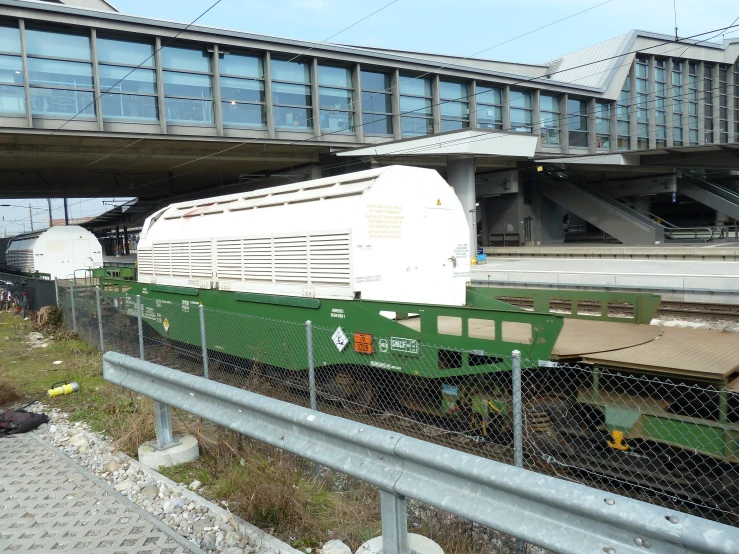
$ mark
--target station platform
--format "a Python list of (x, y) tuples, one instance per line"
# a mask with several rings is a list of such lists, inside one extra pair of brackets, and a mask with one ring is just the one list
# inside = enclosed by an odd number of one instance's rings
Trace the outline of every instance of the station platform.
[(681, 302), (739, 304), (739, 261), (707, 261), (635, 259), (617, 259), (489, 257), (486, 264), (471, 266), (471, 281), (479, 285), (543, 288), (637, 291), (651, 292), (661, 295), (663, 300)]
[(739, 242), (729, 242), (713, 244), (690, 244), (647, 246), (627, 246), (608, 244), (565, 244), (541, 246), (503, 247), (484, 247), (484, 251), (488, 257), (558, 258), (608, 259), (679, 260), (730, 261), (739, 261)]

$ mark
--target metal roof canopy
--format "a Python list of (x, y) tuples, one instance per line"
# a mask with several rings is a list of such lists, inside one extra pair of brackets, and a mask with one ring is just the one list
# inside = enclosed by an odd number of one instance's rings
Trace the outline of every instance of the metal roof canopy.
[(366, 156), (371, 157), (394, 156), (455, 156), (462, 155), (480, 157), (501, 157), (523, 159), (529, 159), (535, 157), (538, 135), (481, 129), (465, 129), (431, 135), (404, 139), (371, 146), (367, 146), (335, 152), (338, 157), (347, 157)]
[(590, 166), (594, 169), (598, 166), (602, 169), (632, 167), (643, 169), (652, 168), (703, 168), (735, 170), (739, 170), (739, 146), (724, 144), (710, 144), (697, 146), (670, 147), (639, 151), (628, 151), (616, 153), (603, 153), (574, 156), (552, 157), (541, 157), (535, 160), (537, 163), (572, 164)]

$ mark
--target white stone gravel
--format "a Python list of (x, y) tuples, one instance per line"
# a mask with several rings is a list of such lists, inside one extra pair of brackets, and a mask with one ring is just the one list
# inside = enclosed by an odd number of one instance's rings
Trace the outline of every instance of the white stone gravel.
[(178, 485), (118, 451), (110, 438), (91, 432), (88, 424), (81, 422), (70, 422), (68, 414), (37, 402), (29, 410), (48, 414), (50, 422), (39, 427), (35, 432), (89, 471), (110, 484), (114, 489), (163, 522), (184, 537), (205, 550), (222, 554), (300, 554), (296, 550), (200, 497), (194, 492)]

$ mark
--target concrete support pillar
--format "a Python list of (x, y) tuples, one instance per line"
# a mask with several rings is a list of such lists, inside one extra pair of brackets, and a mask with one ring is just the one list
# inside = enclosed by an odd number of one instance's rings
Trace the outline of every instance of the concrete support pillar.
[(96, 30), (94, 27), (91, 31), (91, 46), (93, 77), (94, 89), (94, 98), (93, 103), (97, 122), (98, 130), (103, 131), (102, 101), (98, 65), (97, 45), (96, 34)]
[(503, 86), (502, 96), (502, 118), (503, 130), (509, 131), (511, 129), (510, 118), (510, 100), (511, 90), (509, 85)]
[(568, 113), (568, 104), (569, 94), (561, 94), (559, 105), (560, 107), (560, 141), (562, 153), (567, 153), (569, 150), (569, 118), (567, 117)]
[(672, 82), (673, 62), (672, 58), (668, 58), (666, 62), (666, 77), (665, 75), (667, 91), (666, 92), (666, 145), (669, 148), (674, 146), (673, 103), (673, 87)]
[(166, 109), (164, 93), (162, 59), (161, 51), (162, 47), (161, 37), (155, 37), (155, 66), (157, 86), (157, 99), (159, 107), (159, 116), (160, 130), (162, 134), (167, 134)]
[(364, 130), (362, 116), (363, 99), (362, 98), (361, 71), (361, 67), (358, 63), (354, 65), (352, 72), (353, 102), (354, 130), (356, 134), (356, 139), (358, 143), (364, 142)]
[(431, 79), (432, 91), (432, 107), (433, 125), (434, 133), (438, 133), (441, 132), (441, 111), (440, 88), (440, 79), (438, 74)]
[(218, 45), (214, 43), (212, 57), (213, 87), (214, 109), (214, 116), (216, 128), (216, 132), (218, 136), (223, 136), (223, 127), (222, 104), (220, 80), (220, 53)]
[(699, 62), (697, 70), (697, 97), (698, 129), (698, 144), (701, 145), (705, 144), (705, 116), (704, 79), (704, 66), (703, 62)]
[[(735, 111), (734, 106), (736, 101), (735, 99), (739, 94), (736, 93), (736, 88), (739, 84), (736, 81), (736, 75), (734, 72), (733, 67), (728, 67), (727, 86), (728, 120), (728, 143), (735, 143)], [(739, 108), (739, 104), (737, 104), (737, 108)]]
[(596, 107), (597, 107), (595, 98), (592, 98), (587, 101), (587, 115), (588, 123), (587, 142), (590, 155), (597, 153), (596, 126), (596, 115), (601, 115), (596, 113)]
[(470, 124), (470, 128), (478, 128), (477, 117), (477, 82), (473, 80), (469, 86), (468, 108), (469, 112)]
[(540, 101), (541, 91), (537, 89), (533, 94), (533, 127), (532, 131), (534, 135), (538, 137), (537, 147), (538, 151), (541, 147), (541, 118)]
[(266, 121), (267, 127), (267, 135), (269, 139), (274, 139), (276, 135), (274, 121), (273, 100), (271, 74), (271, 53), (266, 51), (264, 59), (264, 74), (265, 96)]
[(635, 68), (636, 64), (636, 60), (634, 60), (630, 69), (629, 80), (630, 78), (630, 92), (631, 90), (630, 103), (629, 131), (630, 137), (630, 149), (634, 150), (638, 149), (638, 140), (637, 109), (636, 72)]
[(23, 72), (23, 77), (25, 92), (25, 97), (27, 121), (28, 127), (33, 127), (29, 81), (28, 70), (28, 66), (26, 56), (25, 25), (25, 21), (20, 18), (19, 23), (21, 42), (21, 52)]
[(683, 145), (686, 146), (690, 144), (690, 113), (689, 109), (690, 103), (689, 93), (690, 89), (689, 80), (689, 62), (686, 60), (683, 61), (683, 91), (682, 100), (683, 116), (682, 120), (683, 126)]
[(391, 84), (392, 94), (391, 98), (393, 119), (393, 130), (394, 140), (400, 140), (402, 137), (402, 132), (400, 110), (399, 72), (396, 68), (391, 77)]
[(650, 55), (648, 63), (648, 106), (646, 106), (649, 111), (648, 134), (648, 148), (652, 149), (656, 148), (656, 111), (655, 107), (656, 103), (655, 78), (655, 57)]
[(311, 66), (311, 86), (312, 108), (312, 125), (314, 136), (315, 138), (320, 139), (322, 135), (321, 131), (320, 116), (320, 102), (318, 82), (318, 63), (317, 58), (313, 58)]
[(453, 158), (449, 157), (447, 165), (447, 179), (461, 203), (469, 226), (469, 247), (470, 257), (475, 257), (477, 254), (477, 229), (475, 179), (475, 162), (474, 158)]

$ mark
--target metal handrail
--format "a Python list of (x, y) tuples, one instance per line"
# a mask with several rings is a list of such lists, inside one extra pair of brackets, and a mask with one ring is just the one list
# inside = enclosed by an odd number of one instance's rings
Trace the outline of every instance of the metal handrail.
[(405, 498), (410, 497), (450, 513), (560, 553), (587, 554), (598, 552), (625, 554), (644, 554), (647, 548), (656, 553), (730, 554), (739, 551), (739, 529), (701, 518), (486, 459), (390, 431), (326, 414), (114, 352), (107, 352), (103, 360), (103, 375), (106, 380), (192, 414), (369, 483), (380, 488), (383, 530), (383, 551), (387, 554), (408, 554)]
[[(705, 242), (709, 242), (714, 239), (714, 234), (720, 231), (715, 227), (675, 227), (671, 228), (665, 228), (665, 238), (669, 238), (674, 239), (673, 234), (684, 233), (693, 233), (693, 240), (699, 240)], [(698, 234), (702, 231), (708, 231), (708, 238), (699, 238)], [(684, 239), (686, 237), (680, 237)]]

